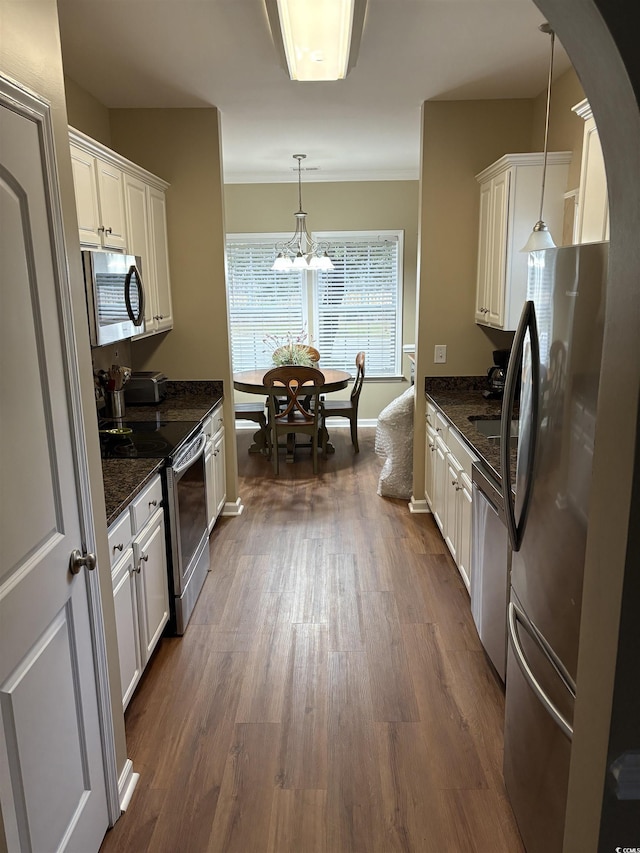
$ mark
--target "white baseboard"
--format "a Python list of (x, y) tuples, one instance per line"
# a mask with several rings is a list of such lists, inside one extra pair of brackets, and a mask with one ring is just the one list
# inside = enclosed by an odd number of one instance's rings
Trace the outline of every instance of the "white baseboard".
[(409, 511), (414, 514), (423, 514), (430, 513), (431, 511), (427, 502), (425, 499), (417, 500), (412, 496), (410, 501), (408, 504)]
[(139, 779), (139, 774), (133, 771), (133, 764), (131, 760), (127, 759), (122, 772), (119, 778), (118, 785), (119, 798), (121, 811), (125, 813)]
[(241, 515), (244, 509), (244, 506), (240, 497), (238, 497), (235, 502), (226, 502), (223, 509), (221, 513), (222, 516), (237, 516)]

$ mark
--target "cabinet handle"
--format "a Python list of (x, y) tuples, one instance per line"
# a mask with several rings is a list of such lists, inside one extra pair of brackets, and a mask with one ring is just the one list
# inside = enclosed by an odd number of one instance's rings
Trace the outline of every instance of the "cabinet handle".
[(154, 499), (149, 502), (149, 506), (153, 506), (156, 507), (158, 506), (158, 502), (157, 499)]
[(112, 228), (110, 227), (108, 227), (104, 229), (105, 234), (112, 234)]
[(436, 427), (436, 432), (440, 433), (442, 432), (442, 428), (438, 427)]
[(430, 449), (432, 453), (435, 452), (435, 445), (430, 445)]
[(149, 558), (149, 555), (147, 554), (141, 553), (140, 558), (141, 561), (143, 561), (147, 562)]
[(457, 480), (452, 480), (451, 483), (452, 486), (457, 486)]
[(116, 550), (122, 552), (123, 550), (123, 543), (120, 543), (113, 546), (113, 551), (115, 552)]
[(98, 233), (104, 233), (105, 231), (105, 230), (104, 226), (99, 226), (97, 229)]

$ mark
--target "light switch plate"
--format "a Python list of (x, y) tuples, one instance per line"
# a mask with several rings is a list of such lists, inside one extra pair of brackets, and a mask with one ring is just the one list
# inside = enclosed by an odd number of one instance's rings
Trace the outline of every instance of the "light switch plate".
[(446, 345), (435, 345), (434, 352), (434, 363), (439, 364), (444, 364), (447, 360), (447, 356), (446, 352), (447, 348)]

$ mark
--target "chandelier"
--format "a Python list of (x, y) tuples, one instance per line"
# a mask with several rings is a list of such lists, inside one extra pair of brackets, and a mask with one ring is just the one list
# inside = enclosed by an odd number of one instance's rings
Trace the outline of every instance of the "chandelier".
[(304, 269), (323, 270), (334, 269), (333, 264), (327, 253), (328, 243), (314, 241), (307, 230), (306, 220), (307, 214), (302, 208), (301, 183), (301, 161), (306, 158), (306, 154), (294, 154), (293, 156), (298, 162), (298, 185), (299, 209), (295, 214), (296, 224), (294, 234), (290, 240), (275, 245), (277, 256), (271, 269), (278, 271), (283, 271)]

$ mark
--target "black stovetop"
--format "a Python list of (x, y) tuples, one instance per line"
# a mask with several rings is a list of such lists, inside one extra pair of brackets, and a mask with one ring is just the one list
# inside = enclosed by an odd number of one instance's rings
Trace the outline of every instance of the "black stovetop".
[(120, 458), (169, 458), (175, 451), (199, 425), (200, 421), (129, 421), (125, 420), (99, 420), (99, 429), (101, 455), (103, 459)]

